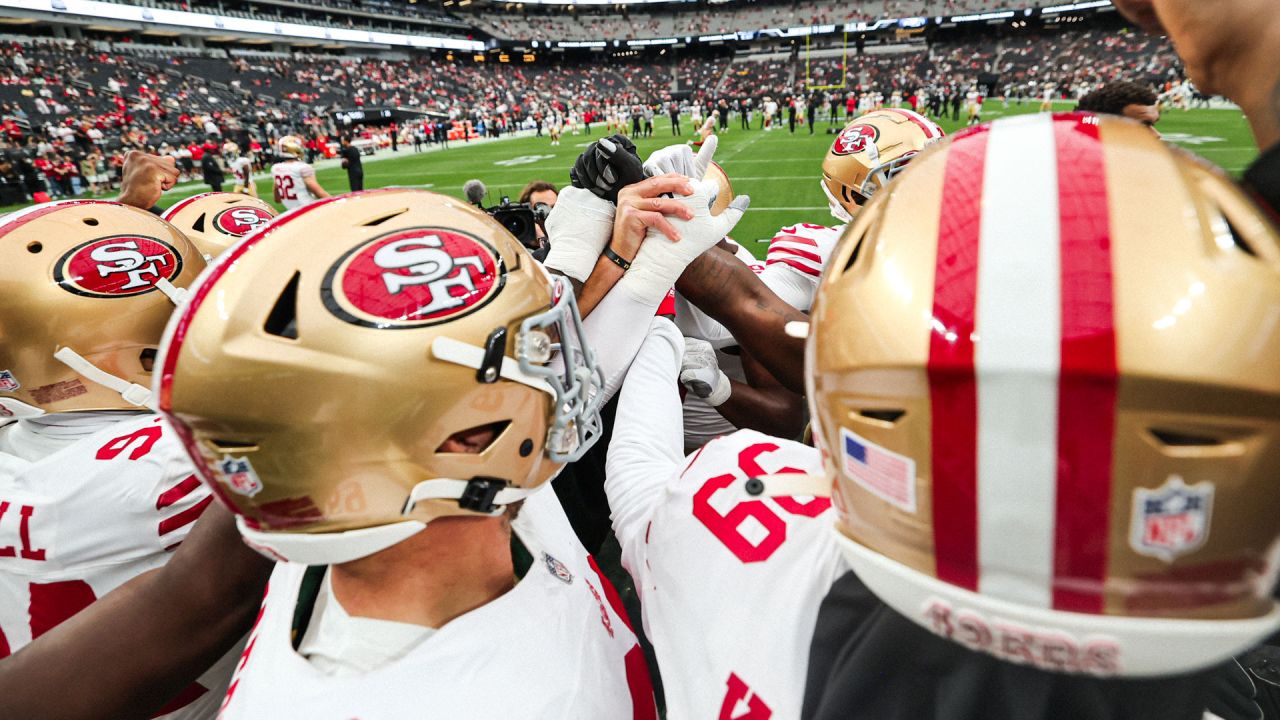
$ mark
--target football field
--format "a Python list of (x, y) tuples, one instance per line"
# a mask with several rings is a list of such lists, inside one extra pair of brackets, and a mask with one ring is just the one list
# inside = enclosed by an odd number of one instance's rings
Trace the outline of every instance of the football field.
[[(842, 125), (819, 121), (812, 136), (800, 125), (793, 136), (783, 121), (780, 130), (760, 131), (758, 114), (750, 130), (742, 130), (736, 117), (722, 136), (716, 157), (731, 178), (735, 192), (750, 194), (752, 206), (732, 235), (761, 256), (765, 245), (750, 241), (769, 237), (781, 226), (803, 221), (831, 224), (826, 200), (819, 186), (820, 164), (833, 138), (826, 130)], [(418, 187), (461, 197), (463, 183), (473, 177), (484, 181), (490, 191), (486, 204), (497, 204), (505, 194), (514, 200), (526, 183), (540, 178), (562, 186), (568, 183), (568, 169), (587, 143), (602, 136), (603, 126), (593, 125), (593, 135), (565, 135), (560, 146), (554, 148), (546, 137), (523, 137), (486, 142), (452, 143), (448, 149), (414, 153), (411, 146), (402, 145), (396, 154), (386, 150), (365, 161), (365, 188), (392, 186)], [(1242, 113), (1234, 109), (1168, 110), (1158, 126), (1167, 141), (1203, 156), (1237, 176), (1257, 154)], [(642, 156), (674, 141), (688, 141), (692, 136), (688, 119), (684, 118), (685, 136), (674, 138), (665, 118), (660, 118), (653, 139), (635, 139)], [(333, 160), (317, 163), (317, 179), (331, 194), (348, 190), (345, 171)], [(986, 102), (983, 120), (1037, 111), (1040, 103), (1011, 104), (1007, 110), (999, 100)], [(160, 205), (167, 206), (186, 196), (209, 190), (207, 186), (192, 181), (167, 192)], [(272, 190), (269, 176), (263, 174), (257, 183), (260, 196), (270, 200)], [(964, 125), (947, 119), (941, 124), (950, 133)], [(1072, 104), (1062, 103), (1060, 109), (1067, 110)]]

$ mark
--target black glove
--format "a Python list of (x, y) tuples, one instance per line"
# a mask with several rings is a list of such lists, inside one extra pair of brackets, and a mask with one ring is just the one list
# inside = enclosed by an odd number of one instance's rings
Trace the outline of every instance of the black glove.
[(1219, 669), (1211, 683), (1207, 710), (1217, 716), (1226, 720), (1263, 720), (1263, 712), (1255, 701), (1257, 690), (1253, 680), (1237, 661), (1232, 660)]
[(578, 158), (570, 172), (573, 186), (588, 190), (599, 197), (616, 204), (619, 189), (645, 179), (643, 168), (634, 143), (624, 135), (616, 134), (607, 138), (591, 143)]

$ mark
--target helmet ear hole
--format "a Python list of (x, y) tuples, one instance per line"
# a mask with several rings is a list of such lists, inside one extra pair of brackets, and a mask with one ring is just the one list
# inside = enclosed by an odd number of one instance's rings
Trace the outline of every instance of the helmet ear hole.
[(482, 454), (499, 439), (510, 424), (510, 420), (503, 420), (473, 427), (453, 433), (437, 448), (436, 453), (459, 454)]
[(155, 360), (157, 356), (157, 350), (154, 348), (144, 348), (139, 354), (139, 362), (142, 368), (146, 372), (151, 372), (154, 367)]

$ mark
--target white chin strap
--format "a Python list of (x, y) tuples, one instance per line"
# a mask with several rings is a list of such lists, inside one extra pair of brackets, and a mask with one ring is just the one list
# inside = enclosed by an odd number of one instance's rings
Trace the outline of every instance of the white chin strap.
[[(344, 531), (313, 534), (263, 531), (249, 527), (242, 517), (237, 516), (237, 526), (246, 544), (270, 559), (311, 565), (329, 565), (340, 564), (363, 558), (389, 548), (426, 529), (429, 523), (418, 519), (411, 519), (379, 526)], [(418, 502), (431, 499), (460, 500), (470, 484), (466, 481), (446, 478), (438, 478), (418, 483), (412, 490), (403, 510), (404, 515), (410, 512)], [(490, 502), (497, 507), (487, 514), (492, 517), (501, 514), (508, 505), (524, 499), (549, 483), (535, 488), (504, 488), (495, 493)]]
[[(435, 499), (456, 500), (462, 498), (470, 483), (468, 481), (444, 478), (422, 481), (412, 489), (403, 509), (402, 514), (410, 513), (418, 502)], [(496, 493), (490, 502), (497, 507), (487, 515), (494, 516), (501, 514), (505, 506), (524, 499), (539, 488), (506, 487)]]
[[(477, 370), (483, 365), (485, 352), (484, 348), (451, 338), (442, 336), (434, 339), (431, 346), (432, 353), (437, 359)], [(520, 368), (518, 362), (504, 355), (499, 373), (501, 378), (520, 383), (545, 392), (555, 397), (555, 392), (543, 379), (524, 373)]]
[(54, 353), (54, 357), (85, 378), (99, 385), (106, 387), (119, 394), (127, 402), (135, 406), (150, 408), (151, 391), (147, 388), (110, 374), (97, 367), (69, 347), (63, 347)]
[[(155, 287), (167, 297), (175, 306), (181, 306), (188, 298), (190, 294), (187, 289), (174, 286), (169, 280), (162, 278), (155, 282)], [(206, 254), (204, 257), (209, 258)]]
[[(54, 357), (88, 380), (118, 393), (127, 402), (136, 406), (156, 410), (151, 404), (152, 395), (150, 389), (110, 374), (97, 367), (71, 348), (64, 346), (54, 353)], [(155, 282), (155, 287), (176, 306), (181, 306), (190, 296), (188, 289), (175, 287), (169, 280), (162, 278)]]

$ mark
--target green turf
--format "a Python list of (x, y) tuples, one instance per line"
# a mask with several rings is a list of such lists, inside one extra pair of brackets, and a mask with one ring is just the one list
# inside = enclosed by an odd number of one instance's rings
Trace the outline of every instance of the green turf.
[[(825, 199), (818, 185), (820, 163), (831, 141), (827, 122), (819, 122), (814, 136), (799, 127), (793, 136), (785, 129), (760, 132), (757, 119), (752, 130), (742, 131), (735, 121), (722, 136), (716, 158), (731, 176), (735, 191), (752, 195), (752, 206), (733, 234), (761, 255), (765, 247), (748, 241), (770, 237), (781, 226), (801, 221), (831, 223)], [(485, 143), (451, 143), (449, 150), (416, 154), (405, 145), (394, 155), (386, 151), (365, 165), (366, 188), (396, 185), (423, 187), (460, 197), (464, 181), (478, 177), (487, 183), (493, 204), (506, 194), (514, 199), (527, 181), (541, 178), (561, 185), (568, 182), (568, 169), (587, 142), (601, 137), (603, 126), (594, 126), (592, 135), (567, 135), (559, 147), (551, 147), (547, 138), (528, 137)], [(1247, 124), (1239, 110), (1168, 110), (1158, 127), (1172, 142), (1198, 153), (1238, 176), (1256, 154)], [(331, 161), (319, 164), (318, 181), (332, 193), (348, 190), (345, 172)], [(655, 138), (635, 140), (642, 156), (675, 140), (665, 120), (660, 118)], [(985, 105), (984, 119), (1038, 111), (1039, 103), (1013, 104), (1006, 110), (998, 100)], [(192, 182), (165, 195), (164, 206), (208, 188)], [(257, 182), (260, 196), (271, 197), (270, 178), (264, 176)], [(943, 127), (950, 133), (962, 124), (944, 120)]]

